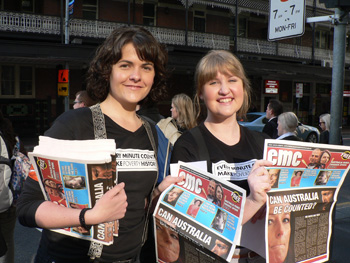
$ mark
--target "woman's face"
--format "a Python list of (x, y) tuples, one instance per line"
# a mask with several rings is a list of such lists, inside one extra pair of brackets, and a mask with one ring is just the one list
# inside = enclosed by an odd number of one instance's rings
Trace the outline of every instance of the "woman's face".
[(272, 186), (277, 182), (278, 178), (279, 170), (277, 169), (271, 169), (268, 171), (270, 178), (270, 185)]
[(171, 110), (170, 108), (171, 113), (171, 117), (176, 120), (178, 117), (178, 112), (174, 104), (172, 102), (171, 106)]
[(132, 107), (136, 107), (137, 103), (146, 97), (151, 89), (154, 80), (155, 72), (154, 66), (152, 62), (140, 60), (132, 43), (127, 43), (122, 49), (122, 57), (117, 63), (112, 66), (112, 70), (110, 78), (110, 95), (122, 105), (128, 107), (131, 103)]
[(320, 163), (323, 164), (329, 163), (328, 162), (330, 159), (330, 157), (328, 153), (326, 152), (321, 156), (320, 161)]
[(204, 85), (201, 96), (200, 96), (204, 101), (208, 110), (208, 115), (207, 119), (217, 121), (223, 120), (231, 117), (232, 118), (236, 119), (236, 114), (242, 106), (244, 98), (244, 92), (242, 79), (237, 77), (232, 74), (229, 75), (218, 72), (215, 78), (209, 81)]
[(201, 203), (198, 199), (194, 204), (196, 207), (200, 207)]
[(157, 242), (157, 246), (158, 258), (166, 262), (172, 262), (176, 261), (179, 257), (180, 251), (179, 237), (178, 233), (167, 227), (163, 225), (157, 220), (156, 225)]
[[(269, 209), (268, 224), (268, 236), (269, 258), (269, 263), (283, 263), (287, 255), (289, 247), (289, 242), (291, 230), (290, 221), (290, 213), (278, 213), (274, 214), (274, 209), (277, 205), (271, 205)], [(285, 207), (283, 205), (283, 210)]]
[(216, 197), (219, 201), (220, 200), (223, 198), (223, 192), (221, 188), (222, 187), (217, 187), (216, 190)]
[(319, 119), (319, 125), (322, 131), (326, 130), (325, 122), (321, 119)]
[(177, 188), (173, 188), (173, 189), (169, 191), (168, 196), (168, 202), (171, 202), (177, 199), (178, 197), (182, 192), (181, 190)]
[(54, 181), (50, 180), (45, 180), (45, 185), (46, 185), (52, 188), (56, 188), (57, 186), (57, 185)]

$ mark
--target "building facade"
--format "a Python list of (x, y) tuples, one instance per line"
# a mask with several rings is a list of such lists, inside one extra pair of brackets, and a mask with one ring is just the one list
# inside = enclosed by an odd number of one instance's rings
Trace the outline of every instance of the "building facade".
[[(286, 110), (294, 111), (302, 122), (317, 126), (319, 115), (330, 111), (333, 51), (333, 26), (330, 22), (305, 23), (305, 32), (302, 36), (276, 41), (268, 41), (269, 0), (159, 0), (75, 0), (67, 23), (65, 17), (66, 0), (0, 0), (0, 104), (2, 113), (13, 121), (16, 131), (22, 136), (32, 136), (41, 135), (50, 125), (55, 118), (65, 110), (65, 97), (58, 95), (58, 69), (69, 68), (69, 101), (71, 109), (76, 92), (85, 88), (85, 76), (89, 63), (97, 47), (115, 27), (130, 25), (142, 25), (152, 32), (158, 40), (166, 45), (169, 53), (169, 69), (172, 73), (169, 82), (169, 99), (158, 104), (162, 115), (169, 116), (170, 102), (172, 95), (183, 92), (191, 96), (194, 94), (193, 78), (195, 67), (199, 59), (210, 49), (223, 49), (232, 51), (240, 58), (252, 83), (253, 91), (252, 110), (265, 111), (269, 99), (276, 98), (282, 101)], [(349, 74), (350, 62), (350, 38), (347, 38), (344, 96), (343, 103), (343, 125), (350, 125), (350, 78)], [(306, 17), (332, 15), (334, 10), (328, 9), (317, 0), (306, 0)]]

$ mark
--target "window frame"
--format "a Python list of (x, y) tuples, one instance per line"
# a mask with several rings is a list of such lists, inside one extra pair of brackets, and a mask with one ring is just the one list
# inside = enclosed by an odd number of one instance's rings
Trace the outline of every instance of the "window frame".
[(92, 8), (91, 10), (89, 9), (87, 10), (85, 9), (91, 7), (94, 8), (95, 14), (95, 20), (98, 20), (99, 18), (99, 0), (95, 0), (96, 2), (96, 4), (94, 5), (90, 4), (86, 4), (86, 2), (84, 5), (84, 0), (82, 2), (82, 11), (83, 19), (90, 19), (85, 17), (84, 16), (84, 12), (91, 12), (92, 14)]
[[(35, 7), (35, 0), (21, 0), (21, 12), (32, 13), (34, 13)], [(27, 11), (23, 6), (23, 2), (25, 1), (29, 1), (31, 4), (32, 5), (31, 10), (28, 9)]]
[[(21, 98), (19, 99), (26, 98), (35, 98), (35, 69), (36, 68), (31, 65), (5, 64), (0, 64), (0, 94), (1, 98), (16, 98), (14, 99)], [(14, 94), (8, 95), (3, 95), (2, 92), (2, 75), (3, 67), (14, 67)], [(31, 82), (31, 86), (32, 94), (28, 95), (21, 95), (20, 92), (20, 85), (22, 80), (20, 78), (20, 74), (21, 68), (23, 68), (26, 67), (31, 68), (32, 72), (31, 73), (32, 77)], [(23, 81), (27, 81), (29, 80), (25, 80)]]
[[(157, 26), (157, 4), (152, 2), (144, 2), (143, 4), (143, 8), (145, 4), (149, 5), (153, 5), (153, 9), (154, 13), (153, 17), (151, 16), (144, 15), (144, 7), (143, 10), (142, 16), (143, 20), (143, 25), (150, 26)], [(153, 25), (145, 24), (145, 19), (153, 20)]]
[[(330, 43), (331, 35), (329, 31), (330, 30), (326, 30), (320, 29), (321, 30), (316, 30), (315, 35), (315, 46), (316, 48), (325, 49), (330, 49)], [(322, 43), (326, 45), (323, 47)]]
[[(202, 33), (206, 33), (206, 26), (207, 18), (206, 20), (207, 13), (205, 9), (201, 8), (195, 8), (193, 11), (193, 30), (196, 32)], [(204, 23), (204, 30), (202, 31), (197, 29), (195, 26), (196, 25), (195, 20), (196, 18), (201, 19), (203, 19)], [(196, 12), (202, 12), (204, 14), (202, 15), (198, 14), (198, 13), (196, 15)]]

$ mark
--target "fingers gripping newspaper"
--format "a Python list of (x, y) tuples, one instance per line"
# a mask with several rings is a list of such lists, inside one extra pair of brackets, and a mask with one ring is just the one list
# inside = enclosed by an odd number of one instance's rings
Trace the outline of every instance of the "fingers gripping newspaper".
[[(116, 146), (115, 141), (111, 139), (89, 140), (62, 140), (39, 136), (39, 143), (29, 155), (32, 164), (36, 172), (41, 189), (46, 200), (48, 200), (58, 205), (77, 209), (92, 208), (104, 193), (115, 186), (117, 182), (116, 165)], [(54, 231), (74, 237), (97, 242), (105, 245), (109, 245), (113, 243), (113, 236), (118, 236), (118, 221), (99, 224), (94, 226), (89, 230), (82, 227), (73, 227), (62, 229), (51, 229)]]
[(178, 176), (185, 175), (185, 181), (172, 185), (163, 192), (159, 199), (153, 215), (156, 244), (156, 249), (158, 262), (207, 263), (212, 262), (228, 262), (232, 257), (236, 243), (240, 233), (246, 194), (245, 190), (239, 187), (188, 164), (179, 161), (179, 167)]
[(324, 262), (329, 260), (331, 235), (332, 231), (332, 215), (340, 188), (349, 170), (350, 158), (349, 147), (325, 144), (317, 144), (278, 140), (265, 140), (264, 159), (273, 162), (273, 167), (267, 168), (270, 176), (271, 189), (268, 193), (265, 230), (266, 256), (267, 262), (272, 263), (283, 262), (287, 263), (302, 262)]

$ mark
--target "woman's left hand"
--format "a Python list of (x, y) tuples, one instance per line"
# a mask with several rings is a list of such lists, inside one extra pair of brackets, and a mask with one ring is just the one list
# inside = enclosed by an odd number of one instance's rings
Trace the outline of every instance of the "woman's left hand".
[(154, 196), (156, 196), (160, 194), (167, 188), (171, 185), (177, 183), (178, 183), (184, 180), (184, 176), (176, 177), (168, 175), (164, 179), (158, 186), (155, 190)]
[(270, 166), (273, 164), (269, 161), (261, 160), (257, 160), (254, 165), (248, 177), (248, 182), (250, 190), (250, 194), (247, 199), (251, 199), (254, 202), (260, 204), (261, 207), (266, 201), (267, 195), (266, 197), (266, 192), (270, 190), (271, 188), (269, 174), (265, 167), (266, 166)]

